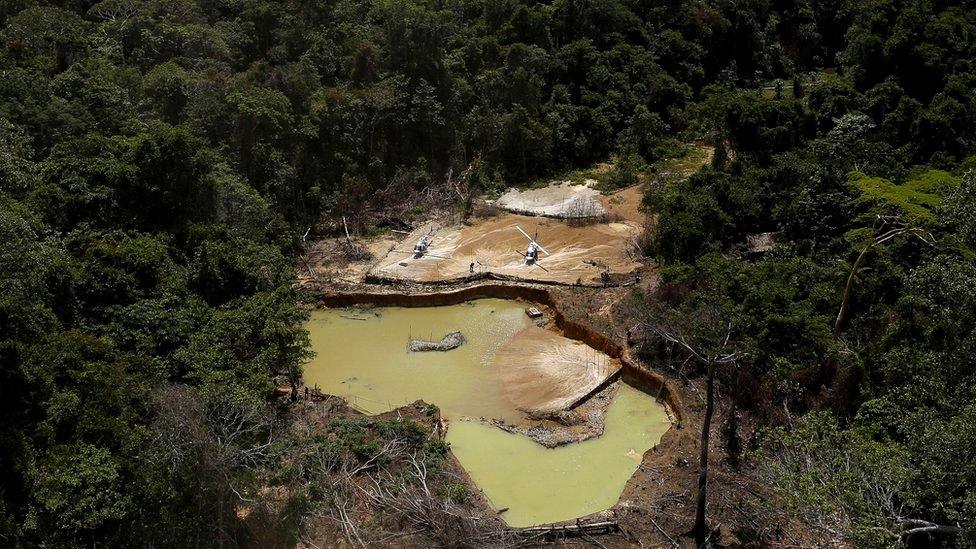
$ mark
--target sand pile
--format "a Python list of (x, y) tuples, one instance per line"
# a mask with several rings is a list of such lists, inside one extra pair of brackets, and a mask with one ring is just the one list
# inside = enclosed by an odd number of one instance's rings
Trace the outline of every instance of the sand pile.
[(595, 181), (587, 179), (587, 184), (581, 185), (573, 184), (568, 181), (543, 188), (523, 190), (511, 188), (494, 202), (496, 206), (511, 212), (524, 215), (552, 217), (564, 219), (599, 217), (607, 213), (599, 198), (600, 193), (589, 185)]
[(504, 395), (520, 409), (533, 414), (554, 414), (574, 404), (595, 390), (617, 371), (621, 366), (620, 362), (583, 344), (542, 328), (531, 326), (523, 330), (501, 347), (494, 358), (493, 366), (498, 368)]

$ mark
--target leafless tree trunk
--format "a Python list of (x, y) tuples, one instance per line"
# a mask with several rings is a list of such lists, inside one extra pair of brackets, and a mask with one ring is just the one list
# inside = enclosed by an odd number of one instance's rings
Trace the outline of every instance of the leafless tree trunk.
[(714, 405), (714, 392), (715, 362), (709, 362), (708, 367), (706, 394), (706, 405), (703, 420), (700, 448), (698, 489), (696, 500), (696, 512), (695, 525), (693, 530), (696, 544), (699, 548), (704, 546), (707, 538), (706, 510), (707, 502), (708, 462), (710, 430)]
[(932, 237), (927, 233), (911, 226), (910, 224), (902, 222), (898, 217), (879, 216), (876, 225), (876, 229), (883, 229), (893, 224), (893, 228), (876, 236), (873, 241), (866, 245), (857, 258), (848, 277), (839, 310), (833, 328), (833, 338), (837, 340), (840, 336), (849, 311), (849, 307), (852, 288), (857, 274), (867, 254), (876, 247), (904, 234), (913, 234), (929, 245), (933, 245)]
[(733, 329), (731, 321), (725, 320), (721, 312), (711, 307), (690, 312), (678, 313), (673, 312), (663, 318), (645, 324), (660, 340), (679, 346), (692, 358), (707, 367), (706, 400), (700, 442), (699, 469), (699, 479), (696, 497), (696, 509), (695, 524), (691, 532), (698, 547), (703, 546), (707, 542), (708, 527), (706, 518), (707, 502), (709, 448), (711, 424), (714, 411), (714, 398), (716, 371), (718, 367), (735, 365), (746, 353), (732, 349), (731, 340)]

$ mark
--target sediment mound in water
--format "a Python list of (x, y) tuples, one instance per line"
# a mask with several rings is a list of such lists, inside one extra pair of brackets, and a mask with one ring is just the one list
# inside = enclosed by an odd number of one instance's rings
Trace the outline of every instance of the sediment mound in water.
[(448, 351), (456, 348), (462, 345), (465, 341), (463, 334), (459, 331), (455, 331), (447, 334), (439, 342), (420, 340), (410, 340), (408, 347), (411, 352), (444, 351)]
[(494, 359), (495, 366), (499, 369), (504, 395), (520, 409), (535, 415), (554, 414), (577, 402), (600, 386), (621, 367), (620, 362), (577, 341), (568, 339), (548, 330), (531, 325), (517, 334), (500, 348)]

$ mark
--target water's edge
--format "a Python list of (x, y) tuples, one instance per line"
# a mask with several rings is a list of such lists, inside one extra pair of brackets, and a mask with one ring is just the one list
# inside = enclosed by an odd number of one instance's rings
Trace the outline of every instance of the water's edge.
[[(683, 417), (683, 404), (678, 394), (663, 375), (642, 367), (631, 358), (627, 349), (612, 339), (585, 326), (566, 318), (560, 310), (557, 302), (546, 287), (488, 283), (447, 291), (406, 293), (386, 292), (352, 292), (321, 294), (316, 295), (316, 304), (320, 307), (332, 308), (362, 305), (408, 307), (425, 307), (454, 305), (477, 299), (490, 298), (517, 299), (541, 304), (553, 311), (554, 323), (565, 337), (579, 341), (621, 362), (623, 368), (600, 388), (620, 378), (630, 385), (654, 397), (664, 405), (675, 427), (680, 427)], [(584, 401), (598, 391), (594, 391), (578, 401), (574, 406)]]

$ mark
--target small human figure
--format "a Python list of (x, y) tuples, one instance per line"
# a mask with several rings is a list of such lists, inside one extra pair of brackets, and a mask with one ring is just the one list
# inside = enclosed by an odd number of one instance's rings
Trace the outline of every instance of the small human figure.
[(474, 262), (471, 262), (469, 266), (469, 273), (474, 273)]

